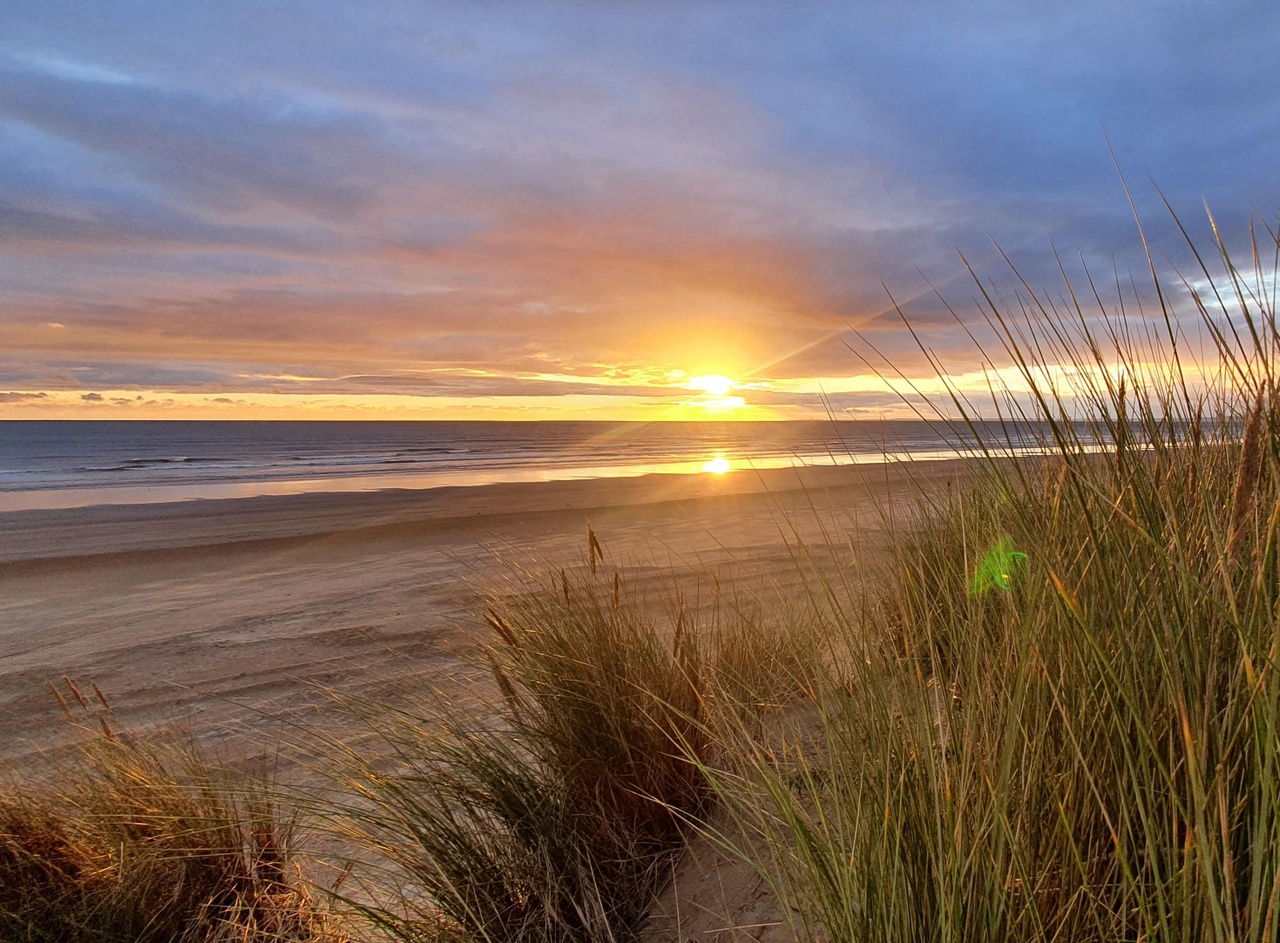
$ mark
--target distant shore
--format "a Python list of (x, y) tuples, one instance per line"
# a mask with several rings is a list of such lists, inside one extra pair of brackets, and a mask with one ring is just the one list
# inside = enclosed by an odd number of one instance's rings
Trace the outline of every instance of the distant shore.
[(797, 536), (837, 557), (874, 553), (884, 523), (873, 508), (966, 476), (964, 461), (550, 482), (412, 491), (302, 495), (0, 514), (0, 758), (7, 766), (56, 742), (58, 710), (46, 684), (65, 675), (98, 682), (127, 723), (177, 722), (234, 751), (255, 750), (272, 713), (316, 709), (322, 686), (352, 693), (453, 678), (476, 684), (469, 663), (486, 594), (519, 589), (514, 568), (580, 562), (587, 522), (634, 582), (660, 585), (707, 576), (780, 582), (796, 578), (787, 542)]

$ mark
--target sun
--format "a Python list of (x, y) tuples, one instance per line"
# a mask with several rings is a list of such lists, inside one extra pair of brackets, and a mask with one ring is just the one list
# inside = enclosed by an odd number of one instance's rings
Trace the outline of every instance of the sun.
[(725, 397), (737, 384), (729, 377), (717, 374), (695, 376), (686, 384), (689, 389), (705, 393), (715, 397)]
[(678, 405), (685, 419), (714, 419), (741, 418), (743, 412), (751, 408), (743, 396), (730, 393), (741, 385), (736, 380), (721, 374), (705, 374), (681, 379), (682, 388), (695, 392), (696, 396), (683, 400)]

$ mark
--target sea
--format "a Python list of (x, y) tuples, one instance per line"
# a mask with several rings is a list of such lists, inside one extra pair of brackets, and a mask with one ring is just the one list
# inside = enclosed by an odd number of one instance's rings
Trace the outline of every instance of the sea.
[[(871, 464), (904, 460), (927, 461), (969, 454), (975, 442), (969, 429), (919, 421), (661, 422), (503, 422), (435, 421), (394, 422), (130, 421), (0, 421), (0, 512), (289, 494), (476, 486), (498, 483), (636, 476), (648, 474), (711, 474), (802, 465)], [(1015, 433), (1014, 449), (1035, 450), (1035, 430)], [(992, 437), (1007, 440), (1010, 430), (992, 428)]]

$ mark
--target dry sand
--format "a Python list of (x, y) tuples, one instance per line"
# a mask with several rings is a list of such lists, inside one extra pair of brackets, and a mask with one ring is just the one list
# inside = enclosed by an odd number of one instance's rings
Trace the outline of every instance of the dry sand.
[[(72, 739), (47, 685), (66, 676), (100, 685), (125, 724), (185, 724), (200, 741), (235, 755), (271, 753), (283, 716), (305, 715), (312, 723), (328, 723), (332, 713), (322, 687), (359, 694), (459, 682), (484, 699), (487, 682), (470, 657), (484, 635), (478, 615), (490, 594), (519, 591), (516, 568), (580, 564), (588, 521), (631, 586), (667, 593), (676, 582), (692, 588), (710, 576), (756, 588), (796, 580), (792, 552), (798, 536), (838, 566), (875, 552), (883, 542), (883, 509), (908, 505), (918, 483), (937, 488), (965, 473), (959, 461), (909, 466), (879, 466), (603, 480), (352, 494), (311, 495), (0, 514), (0, 768), (15, 771)], [(741, 895), (754, 877), (695, 866), (694, 876)], [(731, 915), (711, 913), (729, 902), (723, 897), (690, 907), (707, 911), (700, 935)]]

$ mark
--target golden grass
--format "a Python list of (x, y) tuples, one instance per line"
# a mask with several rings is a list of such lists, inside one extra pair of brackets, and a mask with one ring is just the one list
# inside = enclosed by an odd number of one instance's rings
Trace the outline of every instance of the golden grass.
[(299, 879), (294, 865), (292, 823), (279, 807), (265, 781), (220, 768), (178, 737), (140, 739), (116, 731), (101, 691), (95, 706), (68, 680), (68, 698), (55, 691), (64, 706), (74, 702), (92, 721), (72, 760), (60, 761), (40, 782), (0, 795), (0, 938), (9, 941), (203, 941), (341, 941), (324, 900), (318, 900)]
[[(956, 394), (949, 409), (978, 440), (972, 487), (927, 501), (915, 525), (894, 535), (891, 564), (865, 591), (864, 618), (848, 639), (850, 676), (833, 679), (817, 700), (821, 734), (775, 748), (747, 745), (747, 757), (728, 769), (707, 771), (740, 824), (771, 850), (761, 865), (803, 939), (898, 942), (939, 940), (1078, 941), (1160, 940), (1269, 941), (1280, 935), (1280, 438), (1274, 264), (1242, 273), (1219, 245), (1224, 270), (1206, 281), (1235, 286), (1226, 302), (1214, 287), (1195, 300), (1218, 372), (1191, 364), (1175, 311), (1139, 320), (1133, 298), (1106, 305), (1090, 279), (1087, 311), (1068, 283), (1065, 308), (1021, 282), (1010, 306), (979, 281), (987, 316), (1030, 395), (992, 389), (1009, 441), (974, 420), (976, 407)], [(1013, 463), (999, 458), (1019, 435), (1038, 435), (1045, 457)]]

